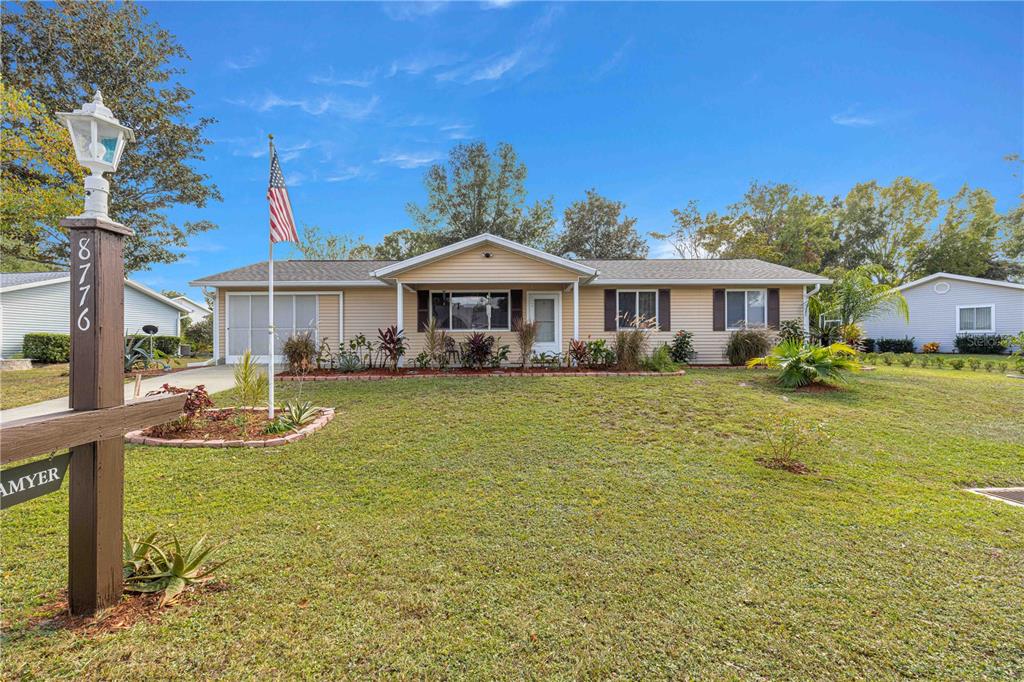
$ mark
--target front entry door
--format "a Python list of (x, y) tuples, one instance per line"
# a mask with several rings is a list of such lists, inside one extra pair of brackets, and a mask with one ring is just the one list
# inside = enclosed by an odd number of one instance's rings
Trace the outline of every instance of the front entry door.
[(542, 293), (528, 292), (528, 321), (537, 323), (537, 335), (534, 349), (535, 353), (561, 353), (561, 331), (559, 322), (561, 318), (560, 304), (561, 298), (558, 293)]

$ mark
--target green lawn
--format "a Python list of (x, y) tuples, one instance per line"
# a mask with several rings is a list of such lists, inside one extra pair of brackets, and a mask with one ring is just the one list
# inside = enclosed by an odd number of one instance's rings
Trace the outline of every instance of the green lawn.
[[(68, 363), (38, 365), (29, 370), (8, 370), (0, 371), (0, 409), (8, 409), (68, 395)], [(192, 362), (200, 362), (209, 358), (170, 358), (169, 363), (174, 367), (183, 367)]]
[[(226, 540), (224, 575), (231, 588), (169, 611), (160, 620), (92, 638), (24, 627), (29, 617), (65, 584), (67, 490), (2, 512), (3, 678), (136, 679), (597, 678), (704, 678), (1021, 679), (1024, 674), (1024, 510), (963, 492), (963, 486), (1024, 485), (1024, 383), (993, 374), (896, 368), (861, 374), (843, 393), (803, 394), (776, 390), (761, 371), (698, 370), (673, 378), (496, 378), (309, 384), (303, 396), (340, 409), (325, 431), (287, 448), (251, 451), (130, 447), (127, 454), (126, 525), (133, 535), (156, 529)], [(806, 458), (817, 473), (803, 477), (763, 468), (752, 461), (763, 418), (779, 412), (827, 422), (835, 437), (831, 448)], [(287, 383), (278, 395), (300, 389)]]

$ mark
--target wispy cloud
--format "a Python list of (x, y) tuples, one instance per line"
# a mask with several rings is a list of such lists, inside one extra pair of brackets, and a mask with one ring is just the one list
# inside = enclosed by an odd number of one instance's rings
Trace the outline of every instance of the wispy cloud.
[(463, 57), (447, 53), (426, 53), (423, 54), (392, 61), (387, 73), (388, 78), (401, 74), (417, 76), (431, 70), (456, 64), (462, 61)]
[(486, 0), (481, 3), (482, 8), (486, 10), (505, 9), (515, 4), (517, 4), (518, 0)]
[(230, 103), (250, 108), (258, 112), (263, 113), (280, 108), (297, 108), (310, 115), (317, 116), (329, 113), (339, 115), (345, 118), (356, 120), (366, 118), (375, 110), (380, 100), (379, 96), (375, 95), (366, 100), (356, 101), (339, 98), (333, 95), (328, 95), (317, 97), (295, 98), (286, 98), (273, 93), (268, 93), (263, 96), (246, 100), (228, 100)]
[(877, 115), (861, 113), (853, 109), (849, 109), (845, 112), (833, 114), (830, 118), (834, 124), (847, 127), (870, 127), (879, 125), (881, 119)]
[(343, 182), (361, 177), (366, 174), (361, 166), (345, 166), (338, 169), (331, 174), (325, 177), (325, 182), (332, 183)]
[(281, 162), (285, 162), (293, 160), (299, 157), (303, 151), (313, 148), (315, 146), (311, 141), (307, 140), (295, 145), (285, 146), (275, 145), (277, 149), (279, 158)]
[(619, 66), (631, 48), (635, 39), (631, 36), (617, 49), (613, 52), (611, 56), (596, 69), (591, 79), (595, 81), (600, 80)]
[(465, 124), (448, 124), (440, 127), (440, 131), (450, 140), (463, 140), (471, 138), (470, 131), (472, 126)]
[(349, 78), (336, 76), (332, 66), (326, 74), (314, 74), (309, 76), (308, 81), (314, 84), (334, 86), (341, 85), (363, 88), (366, 88), (371, 86), (379, 73), (380, 69), (378, 68), (369, 69), (359, 76)]
[(425, 1), (421, 2), (385, 2), (380, 6), (386, 15), (393, 20), (400, 21), (414, 21), (420, 18), (433, 15), (446, 7), (447, 2), (440, 2)]
[(395, 166), (404, 169), (412, 169), (428, 165), (442, 158), (441, 154), (436, 152), (396, 152), (384, 155), (377, 159), (374, 163), (385, 165)]
[(266, 50), (259, 48), (254, 48), (245, 54), (240, 56), (226, 58), (223, 63), (224, 67), (230, 70), (246, 70), (263, 64), (266, 60), (267, 55)]

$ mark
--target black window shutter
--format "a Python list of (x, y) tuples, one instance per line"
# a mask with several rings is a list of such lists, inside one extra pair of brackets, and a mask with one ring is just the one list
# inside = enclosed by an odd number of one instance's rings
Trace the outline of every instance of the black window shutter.
[(417, 331), (424, 332), (429, 324), (430, 315), (429, 302), (429, 290), (417, 290)]
[(510, 306), (511, 318), (510, 323), (513, 329), (514, 329), (517, 323), (522, 320), (523, 314), (523, 289), (512, 289), (510, 293)]
[(713, 289), (713, 331), (725, 331), (726, 325), (726, 300), (725, 289)]
[(658, 326), (660, 331), (671, 331), (671, 312), (670, 289), (658, 289)]
[(613, 289), (604, 289), (604, 331), (617, 331), (617, 290)]
[(767, 291), (768, 296), (767, 305), (767, 323), (769, 328), (774, 329), (778, 329), (780, 324), (780, 288), (769, 288)]

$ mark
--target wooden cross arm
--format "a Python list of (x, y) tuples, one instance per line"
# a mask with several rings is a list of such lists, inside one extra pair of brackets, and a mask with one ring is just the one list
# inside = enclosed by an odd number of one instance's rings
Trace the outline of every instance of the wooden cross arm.
[(34, 456), (72, 447), (86, 443), (119, 437), (130, 431), (167, 422), (180, 416), (186, 399), (186, 394), (151, 396), (125, 405), (86, 411), (67, 410), (51, 414), (11, 421), (0, 424), (0, 464), (7, 464)]

